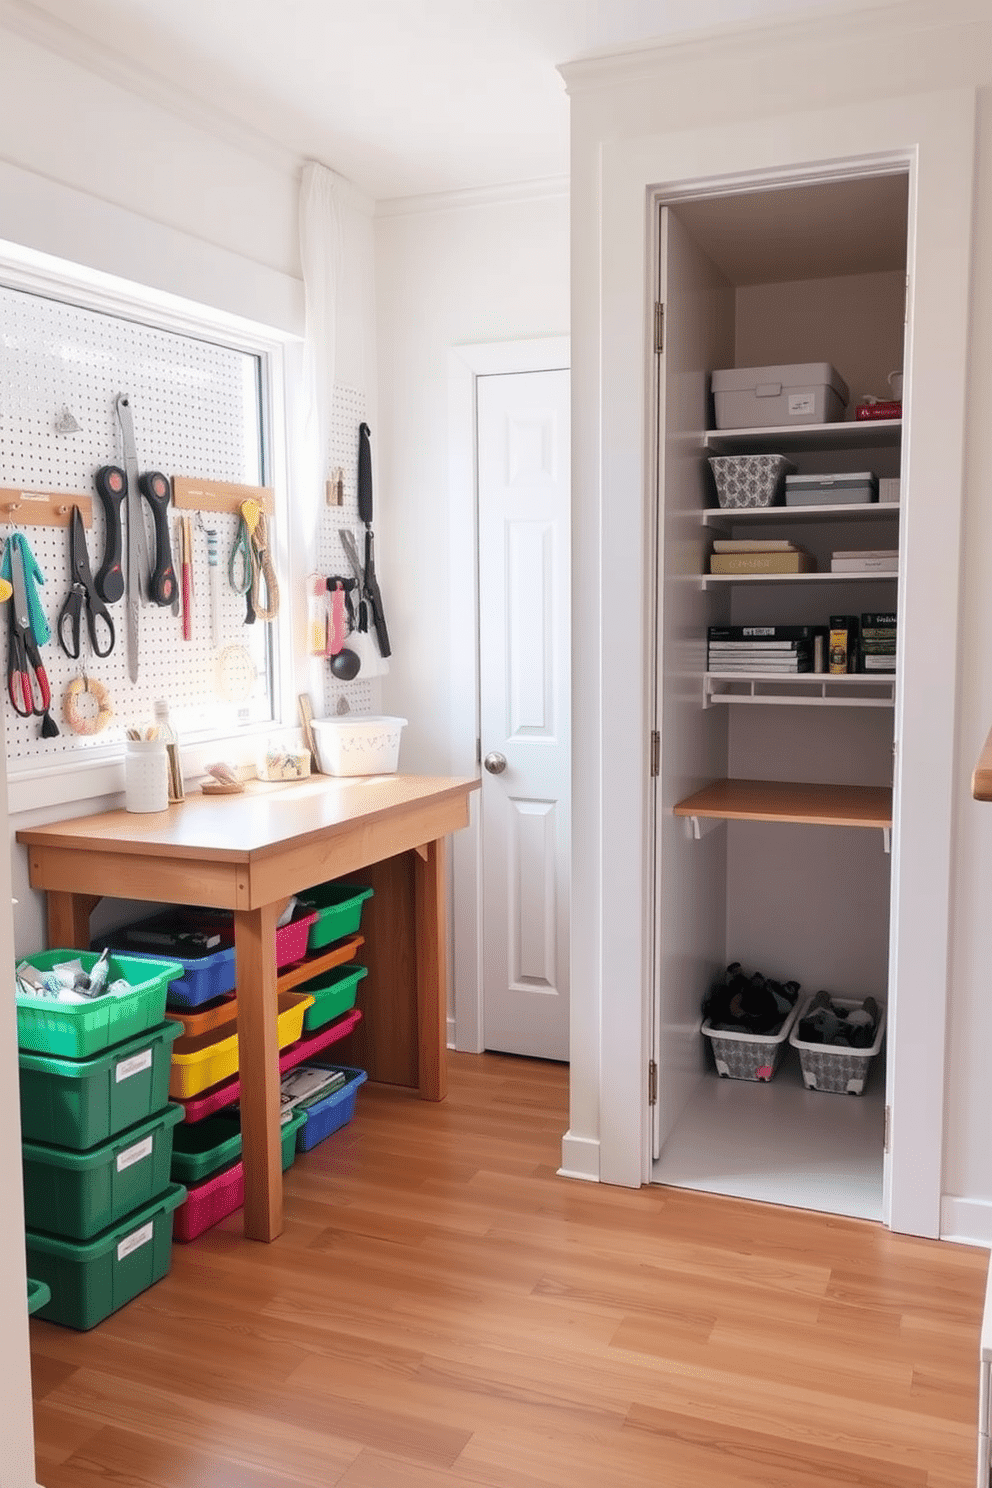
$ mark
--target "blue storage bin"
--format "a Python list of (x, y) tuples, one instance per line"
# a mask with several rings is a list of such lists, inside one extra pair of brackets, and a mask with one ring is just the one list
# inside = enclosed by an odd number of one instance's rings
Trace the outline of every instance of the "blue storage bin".
[[(173, 1008), (190, 1009), (229, 993), (235, 989), (235, 953), (232, 945), (198, 958), (185, 958), (181, 955), (159, 956), (143, 952), (142, 959), (149, 962), (180, 963), (184, 974), (169, 985), (166, 1005)], [(110, 936), (100, 944), (112, 943), (114, 937)]]
[(307, 1067), (335, 1069), (345, 1069), (348, 1078), (345, 1084), (326, 1097), (305, 1106), (307, 1117), (306, 1123), (296, 1134), (296, 1152), (306, 1152), (349, 1122), (353, 1117), (359, 1087), (368, 1079), (365, 1070), (309, 1061)]

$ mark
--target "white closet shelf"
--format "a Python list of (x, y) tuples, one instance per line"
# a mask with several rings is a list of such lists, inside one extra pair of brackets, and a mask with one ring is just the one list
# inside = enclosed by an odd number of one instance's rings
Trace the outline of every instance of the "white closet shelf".
[(705, 448), (714, 452), (746, 452), (765, 453), (773, 446), (775, 453), (797, 450), (836, 450), (856, 448), (897, 448), (901, 442), (902, 420), (853, 420), (839, 423), (777, 426), (728, 430), (708, 430), (705, 435)]
[(825, 784), (741, 779), (720, 779), (712, 782), (676, 804), (673, 809), (675, 815), (697, 819), (748, 820), (830, 826), (865, 827), (890, 831), (892, 820), (892, 787)]
[(761, 508), (707, 508), (699, 514), (703, 526), (725, 530), (742, 523), (759, 526), (774, 523), (792, 525), (811, 523), (874, 520), (900, 517), (900, 503), (873, 502), (862, 504), (842, 504), (799, 506), (778, 505)]
[(835, 584), (858, 583), (866, 581), (898, 583), (899, 573), (882, 573), (877, 572), (847, 572), (841, 573), (827, 572), (773, 574), (701, 574), (701, 588), (706, 589), (734, 585), (831, 583)]
[(704, 707), (723, 704), (893, 708), (895, 699), (895, 675), (807, 673), (789, 674), (755, 672), (751, 673), (710, 671), (704, 674)]

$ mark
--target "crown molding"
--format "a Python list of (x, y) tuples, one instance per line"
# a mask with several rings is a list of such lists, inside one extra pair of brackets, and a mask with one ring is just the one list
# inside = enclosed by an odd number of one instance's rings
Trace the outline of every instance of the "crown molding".
[(122, 89), (156, 106), (257, 160), (261, 164), (281, 174), (298, 175), (302, 157), (218, 107), (155, 74), (148, 66), (138, 70), (132, 60), (85, 35), (77, 28), (48, 14), (31, 0), (0, 0), (0, 23), (5, 29)]
[(844, 0), (805, 12), (804, 16), (783, 15), (730, 25), (718, 25), (677, 35), (668, 40), (650, 40), (618, 50), (604, 50), (557, 65), (571, 98), (610, 86), (654, 79), (660, 70), (712, 58), (715, 51), (735, 54), (765, 46), (788, 46), (799, 41), (805, 46), (835, 46), (856, 40), (849, 26), (855, 26), (857, 41), (868, 35), (883, 37), (892, 33), (894, 9), (899, 11), (899, 29), (925, 30), (972, 24), (981, 18), (981, 8), (988, 0), (947, 0), (937, 9), (931, 0), (878, 0), (867, 8), (856, 0)]
[(376, 202), (374, 216), (382, 218), (450, 212), (482, 207), (519, 204), (543, 200), (568, 199), (570, 190), (569, 176), (554, 176), (491, 186), (463, 188), (454, 191), (381, 199)]

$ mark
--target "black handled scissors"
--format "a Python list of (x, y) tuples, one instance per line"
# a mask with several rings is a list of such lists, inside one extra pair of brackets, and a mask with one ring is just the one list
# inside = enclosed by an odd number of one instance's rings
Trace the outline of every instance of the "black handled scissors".
[(11, 580), (13, 588), (13, 597), (11, 601), (7, 674), (7, 690), (14, 710), (22, 717), (48, 715), (51, 699), (49, 684), (32, 631), (22, 553), (19, 549), (11, 552)]
[(115, 630), (110, 614), (97, 592), (90, 569), (83, 522), (79, 508), (74, 506), (70, 524), (70, 566), (71, 588), (60, 612), (56, 630), (60, 645), (68, 657), (76, 658), (80, 657), (82, 617), (85, 610), (89, 638), (94, 654), (99, 657), (107, 657), (115, 643)]

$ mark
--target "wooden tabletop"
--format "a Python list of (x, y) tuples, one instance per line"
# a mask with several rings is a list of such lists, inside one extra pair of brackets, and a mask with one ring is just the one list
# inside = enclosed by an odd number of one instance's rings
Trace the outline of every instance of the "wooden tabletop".
[(198, 792), (158, 813), (132, 813), (122, 809), (18, 830), (16, 840), (25, 844), (91, 851), (112, 845), (116, 853), (141, 857), (195, 858), (242, 863), (282, 850), (290, 840), (299, 844), (381, 820), (407, 807), (461, 798), (480, 784), (476, 778), (401, 775), (337, 778), (320, 775), (301, 781), (272, 783), (252, 781), (241, 794), (207, 796)]

